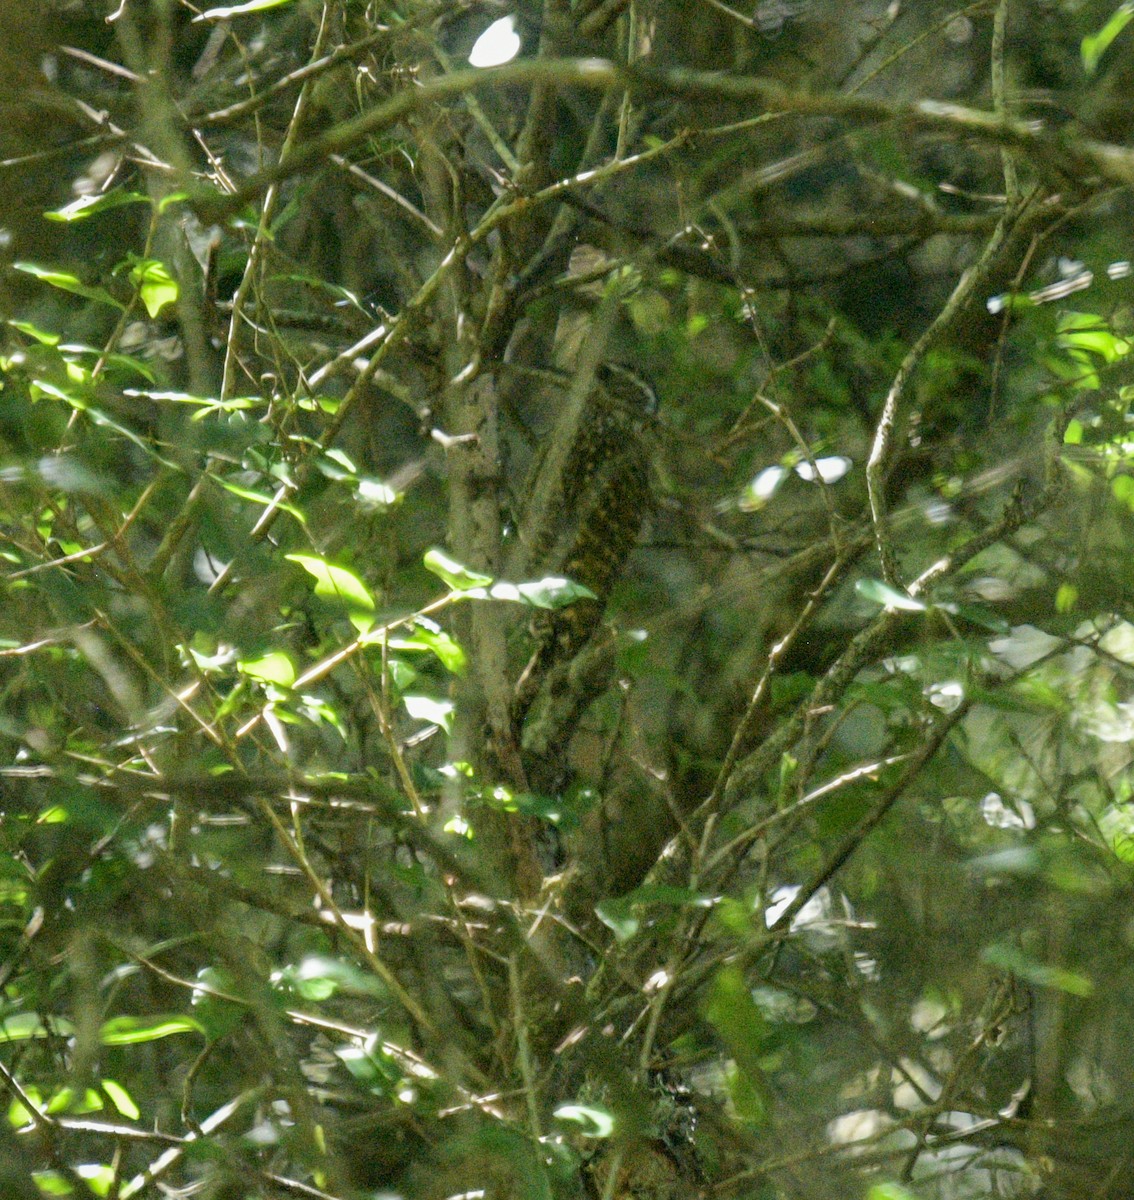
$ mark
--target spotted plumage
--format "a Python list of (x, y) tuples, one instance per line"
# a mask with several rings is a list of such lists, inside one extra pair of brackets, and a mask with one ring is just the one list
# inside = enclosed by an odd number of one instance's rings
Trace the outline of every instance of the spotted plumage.
[(644, 519), (651, 506), (648, 454), (642, 437), (643, 424), (657, 404), (650, 386), (625, 367), (605, 363), (596, 374), (596, 383), (584, 409), (577, 434), (558, 480), (540, 480), (538, 462), (533, 471), (534, 485), (560, 489), (550, 510), (555, 518), (544, 529), (533, 531), (529, 543), (530, 576), (563, 575), (588, 588), (597, 599), (582, 599), (556, 613), (542, 613), (532, 627), (538, 644), (517, 686), (515, 712), (521, 721), (551, 668), (574, 657), (598, 628), (607, 599), (637, 540)]

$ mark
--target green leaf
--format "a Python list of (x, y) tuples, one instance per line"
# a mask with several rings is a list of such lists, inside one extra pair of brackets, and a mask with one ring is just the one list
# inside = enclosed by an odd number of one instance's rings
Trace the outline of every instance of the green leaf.
[(237, 669), (251, 678), (285, 688), (290, 688), (294, 683), (297, 676), (296, 669), (289, 656), (285, 652), (278, 651), (267, 654), (257, 659), (238, 661)]
[(164, 214), (168, 209), (174, 205), (190, 199), (190, 193), (185, 190), (175, 190), (162, 197), (157, 206), (157, 210), (159, 214)]
[(302, 525), (306, 525), (306, 517), (296, 506), (284, 501), (278, 501), (272, 496), (266, 495), (233, 483), (219, 476), (209, 473), (209, 477), (225, 490), (238, 497), (266, 507), (272, 505), (296, 518)]
[(197, 421), (215, 412), (234, 412), (265, 406), (266, 402), (259, 397), (231, 397), (223, 400), (210, 397), (201, 397), (182, 392), (164, 391), (157, 391), (128, 388), (122, 392), (127, 396), (144, 398), (152, 401), (182, 404), (200, 407), (203, 411), (193, 414), (192, 420)]
[(57, 346), (61, 340), (61, 335), (41, 330), (30, 322), (11, 318), (7, 323), (14, 328), (44, 345)]
[(1057, 590), (1055, 600), (1056, 611), (1061, 614), (1072, 612), (1076, 607), (1079, 596), (1079, 589), (1072, 583), (1062, 583)]
[(363, 507), (373, 511), (383, 511), (399, 504), (402, 498), (402, 494), (380, 479), (369, 477), (359, 478), (356, 488), (356, 494)]
[(595, 907), (595, 912), (598, 917), (613, 933), (618, 941), (623, 942), (628, 941), (636, 935), (640, 927), (640, 918), (632, 902), (628, 903), (622, 898), (613, 898), (600, 901)]
[(105, 1107), (102, 1098), (94, 1089), (86, 1088), (80, 1094), (70, 1087), (65, 1086), (57, 1091), (51, 1098), (44, 1110), (49, 1114), (70, 1113), (74, 1115), (100, 1111)]
[(198, 983), (191, 994), (190, 1003), (198, 1015), (203, 1030), (209, 1040), (214, 1041), (229, 1034), (241, 1024), (245, 1017), (246, 1006), (233, 996), (237, 987), (230, 973), (223, 968), (205, 967), (198, 971), (196, 978)]
[(70, 1036), (74, 1034), (74, 1025), (65, 1018), (53, 1018), (47, 1025), (37, 1013), (17, 1013), (0, 1020), (0, 1042), (19, 1041), (57, 1036)]
[(144, 259), (136, 262), (130, 272), (130, 279), (138, 289), (140, 297), (151, 319), (156, 318), (165, 307), (177, 301), (179, 294), (179, 285), (173, 278), (164, 264), (157, 260)]
[(12, 264), (15, 269), (28, 274), (58, 289), (123, 310), (126, 307), (102, 288), (88, 286), (82, 283), (77, 277), (66, 272), (54, 270), (26, 262)]
[(533, 607), (554, 610), (563, 608), (581, 599), (598, 599), (594, 592), (583, 585), (564, 577), (548, 577), (537, 581), (516, 584), (501, 582), (493, 585), (487, 592), (488, 598), (523, 603)]
[(1116, 804), (1108, 807), (1099, 819), (1099, 827), (1115, 855), (1123, 862), (1134, 863), (1134, 807), (1129, 804)]
[(400, 650), (420, 650), (432, 652), (449, 671), (458, 675), (463, 673), (467, 662), (466, 656), (461, 646), (446, 632), (427, 618), (417, 617), (412, 624), (413, 632), (408, 636), (390, 636), (387, 643), (389, 649)]
[(621, 896), (602, 900), (595, 908), (596, 915), (622, 942), (636, 935), (640, 925), (637, 909), (650, 904), (659, 904), (671, 907), (711, 907), (716, 900), (688, 889), (664, 885), (647, 884), (637, 888)]
[(888, 610), (916, 612), (925, 612), (927, 607), (924, 603), (899, 591), (882, 581), (875, 579), (862, 579), (857, 581), (855, 587), (857, 592), (866, 598), (883, 606)]
[(431, 549), (424, 554), (423, 563), (427, 570), (441, 578), (452, 590), (460, 592), (486, 587), (493, 582), (491, 577), (473, 571), (457, 562), (439, 549)]
[(19, 1099), (13, 1098), (7, 1111), (7, 1119), (9, 1124), (14, 1127), (24, 1126), (32, 1122), (35, 1118), (35, 1113), (42, 1114), (45, 1110), (42, 1092), (34, 1085), (24, 1083), (23, 1088), (23, 1095), (34, 1107), (34, 1113), (23, 1103)]
[(387, 1093), (402, 1077), (402, 1071), (393, 1056), (383, 1049), (377, 1035), (370, 1035), (360, 1044), (352, 1044), (337, 1047), (334, 1052), (344, 1065), (353, 1078), (373, 1092), (379, 1094)]
[(135, 203), (149, 203), (149, 196), (116, 188), (109, 192), (98, 195), (91, 195), (80, 197), (62, 208), (44, 213), (45, 219), (61, 222), (72, 222), (84, 220), (98, 213)]
[(1106, 328), (1091, 330), (1081, 330), (1059, 334), (1056, 340), (1056, 345), (1064, 349), (1096, 354), (1107, 363), (1113, 363), (1129, 354), (1131, 344), (1129, 340), (1116, 335)]
[(110, 1019), (103, 1024), (100, 1030), (100, 1041), (103, 1045), (116, 1046), (137, 1044), (158, 1040), (181, 1033), (194, 1033), (203, 1034), (204, 1030), (200, 1023), (188, 1017), (176, 1015), (149, 1018), (125, 1016)]
[(288, 561), (295, 562), (316, 579), (314, 593), (323, 599), (334, 600), (346, 606), (349, 611), (351, 623), (363, 634), (369, 631), (374, 622), (372, 615), (376, 607), (375, 599), (361, 579), (348, 569), (327, 562), (318, 556), (303, 554), (290, 554), (285, 556)]
[(1116, 500), (1130, 508), (1134, 509), (1134, 477), (1127, 475), (1118, 475), (1111, 481), (1111, 490)]
[(259, 12), (282, 6), (292, 0), (246, 0), (245, 3), (206, 10), (193, 19), (194, 22), (209, 20), (226, 20), (233, 17)]
[(122, 1116), (132, 1120), (138, 1120), (141, 1114), (140, 1110), (124, 1087), (112, 1079), (103, 1079), (100, 1086), (115, 1108)]
[(35, 379), (33, 383), (33, 391), (37, 391), (44, 396), (59, 400), (84, 413), (95, 425), (112, 430), (135, 445), (150, 458), (174, 470), (179, 470), (176, 465), (162, 457), (146, 439), (100, 410), (89, 405), (77, 390), (68, 391), (42, 379)]
[(917, 1195), (900, 1184), (892, 1182), (877, 1184), (871, 1187), (866, 1196), (866, 1200), (918, 1200)]
[(77, 1174), (94, 1194), (101, 1197), (108, 1196), (118, 1174), (116, 1168), (109, 1165), (97, 1164), (78, 1164), (74, 1169)]
[(599, 1139), (609, 1138), (614, 1133), (615, 1123), (614, 1115), (604, 1108), (593, 1105), (565, 1104), (556, 1108), (552, 1115), (557, 1120), (578, 1126), (577, 1133), (582, 1136)]
[(1111, 44), (1134, 17), (1134, 4), (1127, 2), (1120, 5), (1104, 25), (1095, 33), (1083, 38), (1081, 44), (1081, 54), (1084, 70), (1089, 76), (1094, 74), (1102, 57)]
[(38, 1190), (48, 1196), (64, 1196), (71, 1195), (74, 1190), (72, 1183), (58, 1171), (50, 1170), (41, 1170), (30, 1172)]
[(983, 961), (997, 968), (1011, 973), (1025, 982), (1035, 986), (1049, 988), (1080, 997), (1090, 997), (1095, 990), (1093, 981), (1080, 973), (1039, 963), (1017, 947), (1003, 943), (995, 943), (985, 949), (981, 956)]
[(407, 695), (403, 697), (402, 702), (407, 712), (413, 719), (426, 721), (439, 726), (447, 733), (451, 731), (454, 706), (452, 702), (419, 695)]
[(300, 963), (287, 966), (272, 974), (272, 984), (297, 994), (305, 1000), (322, 1001), (341, 991), (351, 994), (381, 997), (386, 995), (386, 988), (377, 977), (346, 961), (321, 955), (308, 955)]
[(706, 1019), (718, 1032), (749, 1087), (742, 1090), (750, 1119), (761, 1120), (771, 1108), (771, 1092), (762, 1065), (764, 1050), (771, 1033), (770, 1026), (757, 1005), (741, 970), (737, 967), (727, 966), (720, 969), (714, 978), (705, 1012)]

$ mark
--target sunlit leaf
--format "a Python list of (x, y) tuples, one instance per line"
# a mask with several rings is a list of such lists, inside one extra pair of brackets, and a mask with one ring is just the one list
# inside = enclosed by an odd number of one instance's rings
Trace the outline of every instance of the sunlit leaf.
[(36, 379), (33, 383), (33, 391), (68, 404), (77, 411), (84, 413), (89, 420), (98, 426), (112, 430), (128, 440), (144, 452), (146, 456), (174, 469), (174, 465), (157, 452), (152, 444), (127, 426), (109, 416), (100, 409), (90, 406), (78, 389), (65, 389), (43, 379)]
[(124, 1016), (113, 1018), (103, 1023), (98, 1037), (103, 1045), (116, 1046), (138, 1044), (162, 1039), (176, 1034), (189, 1033), (203, 1034), (204, 1030), (200, 1023), (191, 1018), (178, 1015), (157, 1017), (144, 1017)]
[(242, 673), (252, 678), (289, 689), (294, 683), (297, 676), (296, 669), (289, 656), (281, 651), (274, 651), (256, 659), (237, 661), (237, 667)]
[(335, 1053), (354, 1079), (375, 1093), (384, 1094), (401, 1079), (402, 1073), (392, 1055), (383, 1049), (377, 1037), (371, 1034), (363, 1042), (336, 1047)]
[(851, 459), (841, 454), (816, 458), (813, 463), (805, 460), (796, 465), (795, 472), (802, 479), (811, 483), (817, 479), (826, 484), (832, 484), (847, 474), (854, 464)]
[(637, 934), (641, 923), (640, 915), (633, 904), (624, 902), (620, 897), (600, 901), (595, 907), (595, 912), (598, 917), (612, 932), (619, 941), (627, 941)]
[(619, 897), (603, 899), (596, 907), (596, 914), (620, 940), (625, 940), (634, 935), (640, 926), (640, 910), (646, 905), (659, 905), (678, 908), (693, 907), (701, 908), (714, 906), (715, 899), (688, 889), (666, 885), (645, 884)]
[(34, 1109), (34, 1113), (18, 1098), (13, 1096), (7, 1111), (7, 1118), (10, 1125), (14, 1127), (25, 1125), (32, 1121), (36, 1113), (42, 1114), (45, 1110), (44, 1098), (41, 1089), (32, 1083), (24, 1082), (21, 1089), (23, 1101), (27, 1101)]
[(273, 506), (293, 516), (302, 524), (306, 525), (306, 517), (295, 505), (286, 502), (231, 482), (222, 477), (210, 474), (211, 478), (225, 490), (238, 497), (263, 506)]
[(100, 1085), (116, 1110), (123, 1116), (129, 1119), (136, 1120), (141, 1116), (140, 1110), (124, 1087), (116, 1081), (109, 1079), (103, 1079)]
[(1074, 331), (1061, 334), (1056, 341), (1057, 345), (1064, 348), (1097, 354), (1105, 363), (1112, 363), (1129, 354), (1131, 344), (1128, 339), (1117, 336), (1108, 329), (1095, 329)]
[(576, 1132), (581, 1136), (599, 1139), (609, 1138), (615, 1130), (615, 1120), (613, 1114), (597, 1105), (565, 1104), (556, 1108), (552, 1115), (557, 1120), (577, 1127)]
[(1117, 858), (1126, 863), (1134, 863), (1134, 806), (1127, 804), (1116, 804), (1108, 807), (1099, 820), (1099, 827)]
[(61, 340), (60, 335), (42, 330), (32, 323), (25, 320), (9, 319), (7, 323), (14, 328), (44, 345), (57, 346)]
[(860, 579), (855, 584), (856, 591), (868, 599), (877, 603), (889, 610), (916, 612), (925, 612), (927, 607), (923, 602), (897, 590), (884, 582), (876, 579)]
[(492, 586), (488, 593), (492, 598), (512, 600), (538, 608), (556, 610), (565, 607), (582, 599), (597, 599), (594, 592), (583, 585), (565, 577), (554, 576), (519, 584), (499, 583)]
[(91, 1088), (85, 1088), (80, 1094), (70, 1087), (63, 1087), (52, 1096), (44, 1110), (49, 1114), (70, 1113), (76, 1115), (99, 1111), (105, 1107), (101, 1096)]
[(1102, 56), (1126, 26), (1134, 17), (1134, 4), (1127, 2), (1120, 5), (1106, 22), (1098, 31), (1083, 38), (1081, 44), (1081, 57), (1085, 73), (1092, 76), (1096, 71)]
[(781, 465), (774, 465), (766, 468), (753, 478), (745, 488), (737, 504), (741, 511), (750, 512), (759, 511), (770, 501), (789, 474), (788, 469)]
[(1056, 612), (1062, 614), (1072, 612), (1076, 608), (1079, 594), (1078, 588), (1074, 584), (1062, 583), (1057, 590), (1055, 600)]
[(117, 188), (103, 194), (82, 196), (62, 208), (44, 213), (45, 219), (62, 222), (72, 222), (84, 220), (96, 214), (130, 204), (151, 202), (146, 195)]
[(324, 1000), (341, 991), (356, 995), (384, 996), (385, 988), (375, 976), (344, 960), (321, 955), (309, 955), (296, 964), (285, 967), (273, 973), (272, 981), (275, 986), (293, 992), (306, 1000)]
[(73, 1024), (65, 1018), (53, 1017), (48, 1024), (36, 1013), (20, 1013), (10, 1015), (0, 1020), (0, 1042), (8, 1042), (59, 1036), (71, 1036), (74, 1032)]
[(466, 591), (476, 588), (486, 587), (493, 582), (491, 577), (471, 570), (456, 561), (439, 549), (431, 549), (425, 553), (423, 560), (425, 568), (440, 578), (454, 591)]
[(207, 10), (194, 17), (193, 21), (216, 20), (227, 20), (231, 18), (263, 11), (279, 7), (292, 2), (292, 0), (245, 0), (247, 2), (235, 5), (219, 7)]
[(12, 264), (15, 269), (28, 274), (46, 283), (61, 290), (120, 309), (126, 308), (102, 287), (94, 287), (83, 284), (77, 277), (69, 273), (48, 268), (26, 262)]
[(38, 1190), (46, 1196), (68, 1196), (74, 1192), (74, 1187), (70, 1180), (60, 1173), (53, 1170), (40, 1170), (31, 1172), (32, 1177)]
[(325, 723), (335, 729), (345, 741), (347, 732), (339, 713), (327, 700), (319, 696), (305, 693), (301, 695), (297, 709), (298, 713), (315, 724)]
[(361, 579), (351, 571), (346, 568), (332, 564), (317, 556), (297, 553), (284, 556), (288, 560), (296, 563), (316, 579), (314, 590), (316, 595), (324, 599), (336, 601), (346, 606), (350, 613), (350, 620), (362, 634), (366, 632), (373, 626), (373, 613), (376, 607), (375, 599)]
[(379, 479), (365, 477), (358, 480), (356, 491), (360, 501), (365, 507), (378, 511), (392, 507), (400, 502), (403, 495)]
[(176, 302), (179, 296), (179, 285), (170, 274), (168, 268), (158, 260), (143, 259), (135, 263), (130, 272), (130, 279), (138, 289), (140, 297), (151, 319), (157, 317), (166, 306)]
[(217, 398), (197, 396), (188, 393), (168, 391), (155, 391), (127, 388), (122, 393), (127, 396), (143, 398), (153, 401), (181, 404), (198, 407), (204, 410), (193, 415), (193, 420), (199, 420), (213, 412), (230, 412), (241, 411), (264, 406), (266, 402), (259, 397), (229, 397), (222, 400)]
[(866, 1195), (866, 1200), (919, 1200), (918, 1195), (900, 1184), (892, 1182), (873, 1185)]
[(407, 695), (402, 697), (402, 702), (407, 712), (413, 719), (427, 721), (440, 727), (447, 732), (451, 732), (451, 727), (454, 707), (452, 702), (419, 695)]
[(1115, 477), (1111, 482), (1111, 490), (1116, 500), (1130, 508), (1134, 509), (1134, 477), (1122, 474)]
[(183, 190), (176, 190), (163, 196), (159, 201), (157, 205), (157, 210), (159, 214), (164, 214), (169, 208), (190, 198), (190, 192)]
[(434, 623), (419, 617), (411, 625), (412, 632), (407, 635), (398, 634), (390, 636), (387, 643), (390, 649), (401, 650), (422, 650), (432, 652), (446, 668), (455, 674), (461, 674), (466, 667), (467, 659), (462, 647), (446, 632)]
[(325, 452), (324, 459), (336, 464), (347, 474), (343, 477), (354, 478), (358, 473), (358, 468), (346, 452), (337, 447), (329, 447)]
[(108, 1196), (118, 1176), (117, 1169), (113, 1166), (101, 1164), (78, 1164), (74, 1169), (76, 1173), (96, 1196)]
[(498, 66), (513, 60), (521, 49), (521, 40), (516, 31), (515, 18), (510, 14), (493, 22), (478, 38), (473, 47), (468, 59), (470, 65), (477, 68)]

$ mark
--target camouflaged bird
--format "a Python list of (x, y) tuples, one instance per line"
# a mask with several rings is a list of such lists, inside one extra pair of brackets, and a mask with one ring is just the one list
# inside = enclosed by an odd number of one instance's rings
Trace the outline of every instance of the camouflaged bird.
[(606, 601), (638, 537), (644, 519), (651, 506), (648, 455), (642, 437), (643, 425), (656, 409), (656, 397), (649, 385), (630, 369), (617, 364), (601, 364), (580, 416), (576, 434), (560, 470), (548, 475), (543, 458), (533, 465), (529, 495), (544, 488), (540, 508), (542, 527), (526, 530), (528, 577), (563, 575), (588, 588), (596, 599), (583, 598), (555, 613), (540, 613), (532, 626), (538, 644), (517, 684), (512, 715), (520, 725), (551, 669), (574, 658), (599, 626)]

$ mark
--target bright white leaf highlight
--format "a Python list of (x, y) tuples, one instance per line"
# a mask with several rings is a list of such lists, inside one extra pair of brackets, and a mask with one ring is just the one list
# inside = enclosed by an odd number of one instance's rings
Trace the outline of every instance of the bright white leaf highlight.
[(520, 52), (521, 40), (516, 31), (514, 16), (508, 15), (494, 22), (480, 35), (473, 47), (468, 60), (471, 66), (478, 68), (498, 66), (509, 62)]
[(247, 0), (247, 2), (239, 4), (214, 8), (203, 12), (193, 18), (194, 22), (209, 20), (227, 20), (237, 16), (259, 12), (284, 5), (292, 0)]
[(809, 482), (813, 481), (817, 478), (826, 484), (833, 483), (842, 478), (850, 469), (852, 465), (852, 460), (844, 456), (829, 456), (816, 459), (813, 464), (808, 461), (800, 462), (795, 469), (797, 475), (802, 479)]
[(746, 512), (759, 511), (773, 496), (788, 472), (783, 466), (776, 465), (768, 467), (761, 471), (745, 488), (738, 505), (741, 510)]

